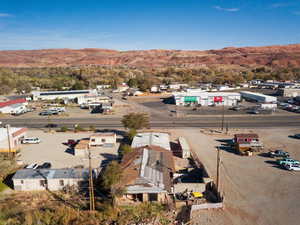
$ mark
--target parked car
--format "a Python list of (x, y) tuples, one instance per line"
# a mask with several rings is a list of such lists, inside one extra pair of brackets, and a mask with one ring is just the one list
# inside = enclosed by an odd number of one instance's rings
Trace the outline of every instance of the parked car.
[(59, 126), (56, 124), (50, 123), (45, 126), (47, 128), (55, 128)]
[(68, 139), (67, 145), (71, 147), (75, 146), (77, 143), (77, 141), (73, 139)]
[(289, 153), (282, 150), (274, 150), (276, 151), (271, 151), (269, 152), (269, 156), (273, 158), (278, 157), (289, 157)]
[(299, 134), (296, 134), (292, 137), (299, 139), (300, 139), (300, 132)]
[(259, 114), (261, 113), (257, 110), (252, 110), (248, 112), (251, 114)]
[(44, 116), (54, 115), (53, 114), (53, 112), (49, 111), (43, 111), (39, 113), (39, 115)]
[(241, 107), (239, 106), (233, 106), (235, 107), (230, 107), (229, 110), (238, 111), (242, 110), (241, 109)]
[(31, 137), (33, 138), (25, 138), (21, 140), (21, 143), (24, 144), (36, 144), (40, 143), (40, 139), (35, 137)]
[(27, 169), (37, 169), (38, 168), (38, 164), (34, 163), (28, 165), (24, 168)]
[(300, 162), (297, 160), (295, 160), (291, 158), (285, 158), (281, 159), (278, 159), (277, 162), (280, 166), (284, 166), (286, 164), (292, 164), (290, 163), (295, 164), (300, 164)]
[(42, 169), (48, 169), (52, 167), (50, 166), (52, 166), (50, 162), (46, 162), (44, 163), (37, 168)]
[(300, 171), (300, 164), (287, 164), (283, 166), (285, 167), (283, 168), (285, 168), (290, 171)]

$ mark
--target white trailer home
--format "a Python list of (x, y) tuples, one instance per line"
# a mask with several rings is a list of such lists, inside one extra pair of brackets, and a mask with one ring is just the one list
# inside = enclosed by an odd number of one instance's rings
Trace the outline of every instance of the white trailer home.
[(71, 187), (78, 188), (82, 187), (89, 177), (89, 173), (88, 169), (75, 169), (72, 168), (68, 169), (24, 169), (18, 170), (12, 178), (15, 191), (40, 191), (45, 190), (56, 191), (64, 189), (66, 187)]

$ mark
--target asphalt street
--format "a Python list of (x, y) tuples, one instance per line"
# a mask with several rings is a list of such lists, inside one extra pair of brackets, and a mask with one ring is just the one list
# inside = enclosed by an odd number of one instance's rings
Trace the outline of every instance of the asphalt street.
[[(73, 127), (76, 123), (82, 127), (86, 127), (93, 126), (97, 128), (119, 128), (123, 127), (121, 123), (121, 118), (99, 118), (95, 119), (87, 118), (51, 118), (50, 120), (46, 118), (16, 118), (0, 119), (3, 125), (8, 124), (15, 126), (22, 126), (30, 128), (44, 128), (48, 124), (54, 124), (58, 127), (66, 126), (67, 127)], [(276, 116), (254, 115), (252, 116), (235, 116), (225, 117), (223, 125), (224, 127), (228, 126), (230, 128), (263, 128), (270, 127), (268, 128), (277, 127), (300, 127), (300, 115), (290, 116)], [(211, 128), (222, 127), (222, 116), (205, 116), (207, 117), (188, 118), (160, 118), (151, 117), (150, 122), (151, 128), (173, 128), (188, 127)]]

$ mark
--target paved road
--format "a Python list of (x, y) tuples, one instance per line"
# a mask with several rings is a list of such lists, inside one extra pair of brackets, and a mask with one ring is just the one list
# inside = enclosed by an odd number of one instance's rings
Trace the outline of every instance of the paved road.
[[(31, 128), (41, 128), (45, 127), (48, 123), (56, 124), (60, 127), (64, 126), (69, 127), (73, 127), (75, 123), (83, 127), (93, 126), (99, 128), (121, 128), (122, 125), (119, 118), (99, 118), (95, 119), (87, 118), (53, 118), (49, 120), (46, 118), (11, 118), (9, 119), (1, 119), (3, 124), (10, 124), (13, 126), (23, 126)], [(290, 116), (256, 116), (233, 116), (225, 118), (224, 127), (225, 127), (227, 123), (229, 128), (249, 128), (262, 127), (260, 128), (269, 127), (300, 127), (300, 115)], [(210, 117), (188, 118), (167, 118), (163, 119), (159, 118), (151, 118), (150, 124), (152, 128), (168, 128), (191, 127), (197, 127), (210, 128), (220, 127), (222, 123), (222, 119), (221, 116), (214, 116)]]

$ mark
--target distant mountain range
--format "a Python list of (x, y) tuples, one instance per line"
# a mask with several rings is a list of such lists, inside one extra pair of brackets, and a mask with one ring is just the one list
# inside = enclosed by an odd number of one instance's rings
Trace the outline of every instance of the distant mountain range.
[(256, 66), (264, 66), (285, 67), (289, 66), (300, 67), (300, 44), (294, 44), (292, 45), (257, 47), (243, 47), (239, 48), (233, 47), (224, 48), (219, 50), (192, 51), (184, 50), (148, 50), (126, 51), (119, 51), (103, 49), (81, 49), (77, 50), (67, 49), (22, 50), (0, 51), (0, 66), (9, 67), (45, 67), (68, 66), (93, 65), (114, 66), (147, 67), (159, 67), (176, 66), (195, 67), (203, 65), (236, 65), (249, 67)]

